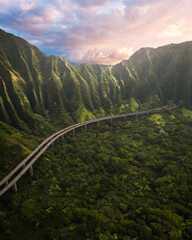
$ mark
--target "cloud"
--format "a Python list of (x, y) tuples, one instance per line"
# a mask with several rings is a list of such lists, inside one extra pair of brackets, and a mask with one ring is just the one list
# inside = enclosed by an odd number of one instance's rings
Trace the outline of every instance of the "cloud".
[(109, 63), (113, 65), (116, 64), (125, 59), (127, 59), (133, 54), (133, 50), (134, 49), (130, 48), (121, 47), (121, 48), (114, 51), (112, 50), (108, 52), (108, 53), (101, 50), (102, 49), (95, 48), (91, 50), (88, 50), (86, 54), (84, 56), (80, 56), (76, 55), (70, 59), (72, 62), (75, 61), (81, 64), (81, 63), (100, 64), (109, 64)]
[(84, 8), (93, 8), (97, 7), (104, 6), (108, 3), (110, 3), (110, 4), (117, 1), (118, 0), (72, 0), (72, 2), (73, 2), (80, 6)]
[(18, 9), (19, 8), (24, 11), (28, 11), (34, 8), (36, 5), (38, 1), (39, 0), (14, 0), (16, 1), (8, 0), (0, 0), (0, 4), (1, 8), (2, 9), (6, 10), (16, 8)]
[(15, 2), (18, 2), (22, 10), (27, 11), (31, 10), (32, 9), (33, 9), (37, 2), (37, 1), (32, 0), (34, 1), (24, 0), (20, 0)]
[(30, 42), (35, 44), (48, 54), (55, 54), (66, 57), (74, 62), (79, 62), (113, 64), (124, 59), (128, 59), (131, 53), (142, 47), (155, 47), (172, 42), (178, 42), (192, 40), (192, 28), (191, 30), (192, 15), (190, 11), (192, 4), (191, 0), (185, 0), (181, 1), (175, 0), (96, 0), (43, 0), (39, 1), (35, 0), (0, 0), (0, 18), (1, 26), (5, 29), (9, 29), (11, 32), (16, 33)]
[(159, 38), (173, 38), (178, 37), (182, 35), (182, 27), (185, 25), (183, 21), (179, 22), (181, 23), (176, 24), (172, 24), (170, 25), (161, 32), (158, 35)]

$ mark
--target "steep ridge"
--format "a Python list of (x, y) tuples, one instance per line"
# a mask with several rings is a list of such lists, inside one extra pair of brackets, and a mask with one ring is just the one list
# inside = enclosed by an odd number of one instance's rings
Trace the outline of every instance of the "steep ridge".
[(160, 101), (163, 105), (169, 98), (177, 102), (182, 99), (187, 105), (191, 105), (192, 101), (191, 91), (192, 87), (191, 79), (192, 71), (190, 67), (192, 62), (191, 58), (192, 54), (192, 42), (166, 46), (155, 49), (149, 48), (144, 48), (135, 53), (129, 60), (123, 61), (115, 66), (93, 65), (84, 64), (77, 66), (70, 64), (66, 59), (52, 55), (48, 57), (37, 48), (20, 38), (0, 30), (0, 120), (21, 129), (33, 129), (34, 131), (43, 132), (46, 128), (66, 126), (72, 123), (110, 114), (115, 114), (121, 112), (124, 108), (131, 112), (131, 104), (155, 103)]
[[(108, 100), (108, 94), (113, 95), (113, 85), (115, 85), (115, 79), (111, 79), (107, 74), (108, 67), (99, 66), (86, 66), (84, 70), (82, 65), (78, 69), (71, 65), (63, 58), (52, 56), (47, 57), (35, 47), (29, 44), (22, 39), (1, 31), (0, 36), (0, 86), (1, 90), (0, 95), (0, 112), (1, 120), (20, 128), (27, 124), (29, 128), (35, 128), (39, 129), (45, 125), (45, 120), (51, 124), (55, 121), (66, 124), (75, 121), (81, 121), (87, 118), (93, 118), (95, 114), (101, 115), (109, 109), (110, 101), (110, 97)], [(85, 77), (90, 74), (90, 77)]]
[(162, 99), (171, 99), (177, 102), (182, 99), (187, 105), (191, 105), (192, 101), (192, 95), (191, 97), (192, 87), (192, 72), (191, 68), (192, 62), (191, 55), (192, 57), (192, 42), (185, 42), (180, 44), (172, 44), (155, 49), (151, 48), (145, 48), (141, 49), (137, 52), (127, 61), (123, 61), (124, 69), (128, 69), (132, 74), (133, 78), (138, 81), (139, 87), (139, 92), (138, 96), (141, 100), (145, 94), (155, 93)]

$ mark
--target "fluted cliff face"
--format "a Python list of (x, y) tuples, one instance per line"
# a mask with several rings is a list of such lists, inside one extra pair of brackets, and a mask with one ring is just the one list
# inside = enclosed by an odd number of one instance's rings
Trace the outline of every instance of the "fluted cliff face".
[(182, 99), (187, 105), (191, 105), (192, 101), (192, 67), (192, 42), (166, 46), (155, 49), (149, 48), (144, 48), (135, 53), (130, 59), (122, 62), (114, 66), (90, 65), (85, 64), (77, 66), (72, 65), (64, 58), (53, 56), (48, 57), (35, 47), (24, 40), (1, 30), (0, 33), (0, 120), (10, 124), (19, 128), (43, 129), (55, 124), (64, 125), (68, 124), (74, 121), (81, 121), (101, 115), (108, 114), (114, 114), (126, 108), (131, 110), (131, 100), (140, 103), (153, 103), (153, 98), (164, 103), (169, 99), (171, 99), (177, 102)]

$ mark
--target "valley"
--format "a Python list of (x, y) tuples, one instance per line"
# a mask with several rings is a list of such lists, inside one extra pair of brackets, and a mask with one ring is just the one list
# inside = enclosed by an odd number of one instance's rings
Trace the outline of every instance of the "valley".
[[(53, 134), (61, 130), (77, 124), (77, 126), (86, 121), (91, 122), (98, 118), (104, 119), (116, 115), (129, 115), (129, 118), (115, 119), (111, 121), (102, 121), (97, 124), (85, 125), (89, 129), (82, 128), (76, 129), (75, 134), (71, 131), (62, 138), (57, 139), (53, 147), (48, 148), (33, 166), (30, 178), (29, 169), (19, 181), (16, 194), (12, 188), (0, 197), (0, 239), (7, 240), (34, 240), (38, 239), (57, 240), (174, 240), (191, 239), (192, 231), (192, 180), (191, 176), (192, 166), (191, 158), (192, 154), (192, 113), (191, 109), (192, 103), (192, 42), (186, 42), (178, 44), (171, 44), (157, 48), (142, 48), (129, 58), (113, 66), (97, 64), (90, 64), (73, 65), (64, 58), (52, 55), (48, 57), (36, 47), (24, 40), (0, 29), (0, 181), (24, 159), (35, 151), (39, 155), (36, 147)], [(144, 112), (167, 105), (169, 103), (175, 102), (179, 107), (168, 110), (164, 109), (145, 115), (134, 116), (134, 112)]]
[[(192, 119), (183, 115), (180, 108), (174, 110), (157, 113), (147, 116), (134, 117), (120, 121), (116, 120), (88, 126), (88, 130), (82, 128), (76, 131), (75, 135), (71, 133), (67, 134), (62, 141), (58, 141), (55, 146), (49, 149), (41, 159), (34, 166), (34, 175), (32, 179), (28, 174), (19, 181), (19, 191), (15, 193), (11, 191), (2, 196), (0, 205), (1, 213), (1, 236), (5, 239), (20, 239), (20, 235), (25, 239), (115, 239), (189, 239), (191, 235), (191, 196), (191, 172), (192, 168), (191, 155), (191, 129)], [(160, 133), (163, 128), (164, 133)]]
[(79, 122), (107, 115), (114, 115), (126, 112), (137, 111), (140, 105), (146, 106), (146, 109), (157, 107), (161, 105), (166, 105), (168, 100), (172, 100), (177, 104), (181, 99), (186, 106), (191, 106), (192, 102), (191, 91), (192, 91), (191, 68), (192, 42), (187, 42), (179, 44), (173, 44), (155, 49), (149, 48), (144, 48), (135, 53), (129, 60), (125, 60), (118, 64), (113, 66), (99, 65), (100, 64), (90, 65), (85, 64), (79, 65), (72, 65), (66, 59), (52, 55), (48, 57), (34, 46), (29, 44), (25, 40), (0, 30), (0, 120), (17, 128), (26, 131), (30, 129), (34, 134), (43, 134), (44, 130), (49, 128), (51, 133), (56, 129), (60, 129), (73, 123)]

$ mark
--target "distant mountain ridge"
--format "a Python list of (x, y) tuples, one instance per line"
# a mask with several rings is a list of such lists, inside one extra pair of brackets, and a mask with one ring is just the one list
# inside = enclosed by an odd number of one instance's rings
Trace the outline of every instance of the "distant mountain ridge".
[(171, 99), (177, 102), (182, 99), (186, 105), (192, 105), (192, 42), (187, 42), (179, 44), (173, 44), (155, 49), (151, 48), (143, 48), (131, 56), (129, 60), (125, 60), (115, 66), (93, 65), (84, 64), (75, 66), (69, 63), (66, 59), (52, 55), (48, 57), (36, 47), (21, 38), (0, 30), (0, 120), (18, 128), (33, 129), (39, 131), (43, 131), (48, 127), (55, 125), (59, 126), (107, 114), (112, 114), (132, 109), (139, 104), (152, 104), (157, 101), (163, 104)]

